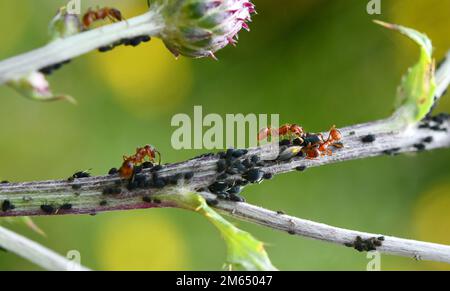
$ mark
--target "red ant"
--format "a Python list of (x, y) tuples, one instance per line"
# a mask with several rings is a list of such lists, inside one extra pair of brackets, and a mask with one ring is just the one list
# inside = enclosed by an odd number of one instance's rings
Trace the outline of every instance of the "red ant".
[(158, 163), (161, 164), (161, 157), (160, 153), (156, 149), (149, 145), (136, 149), (136, 154), (128, 157), (126, 156), (123, 157), (123, 161), (122, 165), (119, 170), (119, 173), (121, 177), (128, 179), (132, 177), (134, 172), (134, 166), (135, 166), (144, 162), (146, 157), (148, 157), (149, 161), (154, 162), (157, 154), (158, 154)]
[[(326, 155), (332, 155), (332, 151), (327, 147), (334, 146), (340, 148), (344, 146), (340, 143), (338, 143), (342, 138), (340, 131), (333, 125), (330, 130), (328, 138), (325, 141), (322, 134), (313, 135), (313, 138), (315, 138), (319, 141), (313, 143), (309, 142), (302, 150), (305, 154), (307, 159), (314, 159), (320, 156)], [(311, 138), (305, 138), (306, 141)]]
[(96, 10), (92, 10), (90, 7), (83, 17), (83, 24), (85, 29), (88, 29), (92, 24), (93, 23), (100, 20), (104, 20), (107, 18), (111, 19), (113, 21), (121, 21), (125, 19), (122, 16), (122, 14), (118, 9), (106, 7)]
[(284, 124), (286, 125), (282, 125), (279, 129), (274, 129), (270, 127), (263, 128), (259, 133), (258, 136), (258, 141), (260, 141), (272, 136), (279, 136), (292, 135), (300, 137), (304, 135), (304, 133), (303, 128), (296, 124)]

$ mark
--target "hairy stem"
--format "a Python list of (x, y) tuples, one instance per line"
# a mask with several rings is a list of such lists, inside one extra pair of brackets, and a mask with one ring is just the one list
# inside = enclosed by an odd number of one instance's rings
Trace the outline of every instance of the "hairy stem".
[(159, 13), (158, 9), (154, 9), (141, 15), (127, 20), (104, 26), (65, 38), (54, 41), (42, 47), (20, 55), (4, 60), (0, 62), (0, 85), (12, 80), (19, 78), (27, 74), (45, 67), (68, 60), (89, 52), (103, 46), (109, 45), (124, 38), (131, 38), (143, 35), (157, 36), (165, 25)]

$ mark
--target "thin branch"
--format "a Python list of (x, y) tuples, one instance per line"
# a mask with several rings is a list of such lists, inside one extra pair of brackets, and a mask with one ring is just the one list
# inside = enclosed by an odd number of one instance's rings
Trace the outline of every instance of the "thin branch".
[(71, 261), (48, 249), (20, 235), (0, 226), (0, 246), (6, 250), (10, 251), (47, 270), (54, 271), (61, 271), (74, 270), (86, 271), (90, 270), (78, 264), (75, 262)]
[(104, 26), (65, 38), (54, 41), (42, 47), (20, 55), (4, 60), (0, 62), (0, 85), (12, 80), (19, 78), (31, 72), (36, 71), (42, 68), (69, 60), (103, 46), (106, 46), (122, 39), (131, 38), (144, 35), (155, 36), (159, 34), (164, 26), (164, 23), (157, 9), (145, 13), (141, 15), (127, 20)]
[[(394, 255), (409, 257), (418, 260), (426, 260), (440, 262), (450, 263), (450, 246), (399, 238), (380, 234), (374, 234), (345, 229), (331, 226), (287, 215), (283, 213), (271, 211), (260, 207), (245, 203), (235, 203), (221, 200), (215, 207), (225, 214), (243, 220), (271, 228), (287, 232), (293, 235), (297, 235), (318, 240), (342, 245), (356, 247), (355, 242), (358, 235), (364, 241), (381, 238), (380, 242), (381, 246), (374, 246), (378, 252)], [(205, 198), (212, 198), (210, 193), (201, 193)]]

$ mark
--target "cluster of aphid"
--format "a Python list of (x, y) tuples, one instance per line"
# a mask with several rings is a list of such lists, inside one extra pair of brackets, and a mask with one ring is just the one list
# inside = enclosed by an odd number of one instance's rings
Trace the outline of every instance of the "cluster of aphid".
[(446, 113), (442, 113), (435, 116), (425, 118), (421, 123), (419, 126), (420, 129), (429, 129), (435, 131), (441, 131), (445, 132), (449, 129), (443, 126), (443, 125), (450, 117), (450, 115)]
[(67, 60), (56, 64), (51, 65), (40, 69), (39, 72), (45, 75), (50, 75), (55, 71), (61, 68), (62, 66), (67, 64), (71, 62), (71, 60)]
[[(264, 162), (260, 160), (260, 157), (256, 155), (248, 155), (248, 151), (244, 149), (229, 149), (225, 152), (221, 152), (216, 155), (220, 158), (217, 162), (217, 171), (218, 175), (215, 182), (204, 189), (198, 189), (198, 191), (207, 191), (216, 194), (219, 199), (222, 199), (241, 202), (245, 201), (243, 197), (239, 195), (243, 187), (244, 186), (250, 183), (259, 183), (264, 179), (271, 179), (273, 174), (264, 172), (259, 168), (264, 166)], [(207, 201), (211, 204), (215, 204), (215, 201)]]
[[(322, 134), (316, 134), (306, 133), (299, 125), (285, 125), (276, 130), (266, 129), (260, 132), (259, 139), (267, 138), (276, 134), (283, 137), (289, 137), (279, 142), (282, 146), (278, 158), (274, 161), (262, 161), (258, 155), (251, 154), (245, 149), (230, 149), (216, 154), (210, 153), (202, 156), (219, 157), (216, 165), (217, 175), (215, 181), (206, 187), (195, 190), (198, 191), (206, 191), (216, 194), (218, 199), (222, 199), (241, 202), (246, 200), (240, 194), (242, 187), (250, 183), (259, 183), (264, 179), (271, 179), (273, 175), (269, 172), (265, 172), (261, 169), (267, 164), (289, 159), (303, 153), (307, 159), (313, 159), (326, 154), (332, 154), (329, 146), (342, 147), (340, 132), (333, 126), (330, 131), (328, 138), (324, 138)], [(109, 171), (109, 175), (117, 175), (122, 179), (116, 180), (114, 184), (103, 188), (103, 195), (121, 195), (124, 186), (129, 190), (154, 188), (161, 189), (168, 185), (177, 185), (180, 180), (191, 180), (194, 176), (194, 171), (189, 171), (175, 174), (169, 177), (160, 175), (159, 171), (164, 168), (161, 164), (161, 155), (154, 147), (148, 145), (136, 149), (135, 154), (123, 157), (123, 162), (119, 169), (113, 168)], [(72, 210), (72, 204), (67, 203), (56, 205), (45, 203), (40, 208), (45, 214), (56, 214), (62, 210)], [(78, 171), (68, 178), (74, 190), (78, 190), (83, 186), (77, 180), (90, 177), (89, 171)], [(14, 210), (14, 206), (8, 199), (2, 202), (2, 211)], [(142, 201), (150, 203), (157, 203), (158, 201), (146, 196)], [(295, 147), (300, 149), (295, 156), (287, 149)], [(102, 199), (99, 206), (107, 206), (107, 201)], [(218, 200), (207, 200), (207, 203), (214, 205)], [(300, 167), (296, 170), (304, 171), (307, 167)], [(149, 169), (144, 174), (143, 169)], [(158, 164), (155, 163), (158, 156)]]
[[(93, 10), (90, 8), (84, 15), (82, 20), (83, 24), (83, 29), (87, 30), (96, 22), (108, 19), (113, 22), (125, 20), (121, 13), (118, 9), (109, 7), (104, 7), (104, 8)], [(109, 45), (100, 47), (98, 52), (106, 52), (111, 50), (118, 46), (122, 45), (135, 47), (144, 42), (147, 42), (151, 40), (150, 36), (146, 35), (143, 35), (132, 38), (128, 38), (122, 39)]]
[[(122, 17), (122, 13), (118, 9), (109, 7), (105, 7), (94, 10), (89, 8), (82, 18), (83, 29), (84, 31), (89, 30), (94, 23), (100, 21), (108, 19), (113, 22), (126, 20)], [(131, 46), (135, 47), (144, 42), (147, 42), (151, 40), (150, 36), (146, 35), (143, 35), (132, 38), (128, 38), (122, 39), (110, 45), (100, 47), (98, 50), (100, 52), (106, 52), (111, 50), (120, 45)], [(65, 61), (48, 66), (40, 69), (39, 72), (45, 75), (50, 75), (55, 71), (61, 68), (62, 66), (71, 62), (71, 60), (65, 60)]]
[[(110, 176), (118, 174), (122, 179), (116, 181), (114, 186), (109, 186), (103, 189), (103, 195), (118, 195), (122, 193), (122, 188), (125, 182), (126, 188), (130, 191), (138, 189), (161, 189), (168, 185), (177, 185), (182, 180), (189, 180), (193, 178), (194, 174), (192, 171), (188, 171), (167, 177), (163, 177), (158, 172), (164, 168), (160, 165), (161, 161), (161, 155), (155, 148), (150, 145), (147, 145), (143, 147), (137, 148), (135, 154), (130, 156), (124, 156), (122, 165), (119, 169), (113, 168), (109, 171)], [(147, 196), (143, 197), (143, 201), (149, 203), (158, 203), (160, 202)], [(99, 206), (106, 206), (108, 201), (102, 200)], [(150, 170), (146, 174), (142, 171), (146, 169)], [(158, 155), (158, 164), (155, 165), (156, 159)]]
[(357, 236), (355, 240), (351, 243), (345, 243), (345, 246), (354, 248), (355, 249), (360, 252), (363, 252), (376, 251), (378, 247), (381, 247), (385, 239), (383, 236), (377, 237), (372, 237), (367, 239), (363, 239), (361, 236)]
[(149, 42), (151, 39), (151, 37), (147, 35), (142, 35), (144, 36), (138, 36), (134, 38), (127, 38), (117, 41), (112, 44), (98, 48), (99, 53), (100, 52), (107, 52), (112, 50), (117, 47), (122, 45), (135, 47), (139, 45), (144, 42)]
[(283, 160), (291, 158), (293, 154), (298, 155), (303, 155), (308, 159), (314, 159), (326, 155), (332, 155), (332, 151), (329, 147), (342, 148), (343, 144), (339, 141), (343, 138), (340, 132), (334, 125), (330, 130), (327, 139), (320, 133), (313, 133), (305, 132), (301, 126), (294, 124), (286, 124), (276, 129), (268, 127), (261, 130), (258, 135), (258, 140), (261, 141), (277, 135), (281, 140), (280, 145), (285, 146), (290, 146), (291, 142), (297, 148), (290, 148), (286, 151), (280, 153), (279, 159)]

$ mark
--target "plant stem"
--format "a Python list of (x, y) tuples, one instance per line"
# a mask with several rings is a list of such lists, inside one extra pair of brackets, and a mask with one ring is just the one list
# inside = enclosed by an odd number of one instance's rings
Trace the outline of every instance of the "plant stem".
[(6, 250), (10, 251), (47, 270), (54, 271), (65, 271), (72, 269), (87, 271), (90, 270), (80, 265), (74, 265), (75, 263), (44, 247), (20, 235), (0, 226), (0, 246)]
[[(358, 235), (363, 239), (383, 237), (382, 246), (376, 248), (377, 252), (413, 258), (417, 260), (424, 260), (448, 263), (450, 264), (450, 246), (400, 238), (378, 234), (373, 234), (340, 228), (279, 213), (246, 203), (235, 203), (227, 201), (221, 201), (215, 207), (225, 214), (236, 218), (261, 225), (270, 228), (287, 232), (290, 234), (346, 246), (353, 244)], [(203, 193), (203, 196), (210, 197), (210, 193)]]
[(77, 34), (66, 38), (56, 40), (42, 47), (20, 55), (4, 60), (0, 62), (0, 85), (23, 76), (39, 69), (68, 60), (89, 52), (103, 46), (109, 45), (124, 38), (131, 38), (143, 35), (155, 36), (158, 35), (164, 26), (163, 20), (159, 13), (158, 8), (149, 11), (141, 15), (127, 20), (104, 26)]

